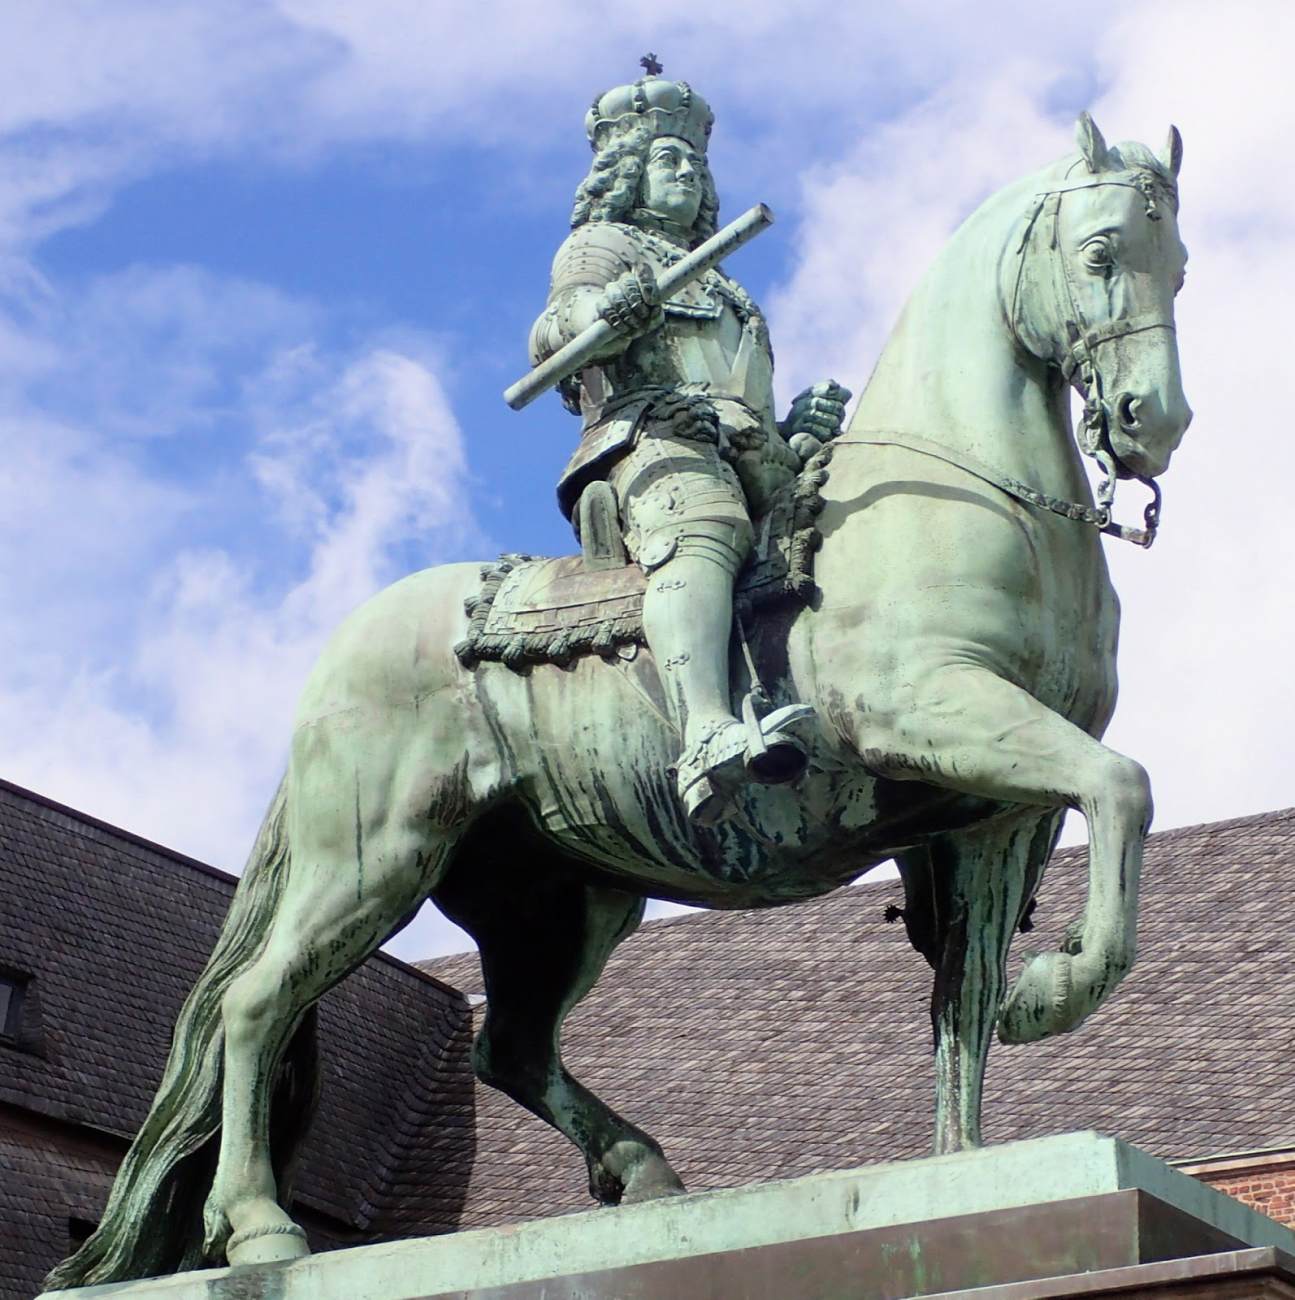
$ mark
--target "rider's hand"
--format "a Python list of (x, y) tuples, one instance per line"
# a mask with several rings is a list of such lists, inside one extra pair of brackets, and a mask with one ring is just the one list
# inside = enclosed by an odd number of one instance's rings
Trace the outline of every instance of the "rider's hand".
[(791, 436), (787, 443), (798, 459), (802, 469), (816, 453), (821, 450), (824, 444), (821, 440), (808, 432), (800, 432)]
[(649, 264), (643, 263), (632, 270), (627, 271), (607, 285), (595, 305), (598, 316), (612, 324), (617, 331), (617, 342), (622, 346), (660, 326), (665, 321), (654, 274)]
[[(825, 443), (840, 433), (846, 406), (852, 395), (850, 391), (831, 379), (816, 384), (804, 390), (793, 401), (788, 415), (782, 426), (784, 437), (804, 461)], [(817, 442), (818, 446), (810, 448), (810, 442)], [(802, 448), (808, 449), (808, 455), (802, 452)]]

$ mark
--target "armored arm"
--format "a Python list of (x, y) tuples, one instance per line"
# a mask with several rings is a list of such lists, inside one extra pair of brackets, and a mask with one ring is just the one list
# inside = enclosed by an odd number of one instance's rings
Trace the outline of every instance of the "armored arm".
[(578, 228), (561, 246), (553, 263), (548, 304), (530, 332), (529, 353), (532, 366), (542, 362), (600, 318), (610, 320), (619, 330), (602, 355), (613, 356), (624, 350), (632, 340), (660, 324), (662, 318), (652, 269), (643, 262), (629, 236), (614, 223), (596, 223)]

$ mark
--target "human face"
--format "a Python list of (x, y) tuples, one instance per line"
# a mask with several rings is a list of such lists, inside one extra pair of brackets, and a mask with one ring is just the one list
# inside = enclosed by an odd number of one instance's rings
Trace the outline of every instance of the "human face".
[(650, 148), (642, 184), (642, 204), (648, 211), (690, 229), (697, 218), (703, 195), (703, 180), (706, 169), (705, 159), (685, 141), (674, 136), (655, 139)]

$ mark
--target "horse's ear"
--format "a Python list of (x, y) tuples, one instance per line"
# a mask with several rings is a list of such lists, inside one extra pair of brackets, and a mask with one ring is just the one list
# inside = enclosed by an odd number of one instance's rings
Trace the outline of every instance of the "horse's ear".
[(1107, 168), (1108, 149), (1103, 136), (1088, 112), (1083, 111), (1076, 122), (1076, 139), (1090, 172), (1099, 173)]
[(1181, 134), (1176, 126), (1171, 125), (1169, 131), (1166, 143), (1160, 155), (1160, 160), (1172, 176), (1177, 177), (1181, 166), (1183, 150)]

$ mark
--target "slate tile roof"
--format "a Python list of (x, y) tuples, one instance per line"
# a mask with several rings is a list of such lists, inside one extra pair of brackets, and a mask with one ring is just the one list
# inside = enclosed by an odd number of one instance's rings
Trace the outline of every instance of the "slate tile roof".
[[(16, 1046), (0, 1040), (0, 1106), (115, 1138), (118, 1157), (146, 1113), (163, 1066), (174, 1016), (214, 943), (236, 882), (233, 877), (9, 784), (0, 781), (0, 967), (32, 977), (23, 1011), (24, 1039)], [(321, 1055), (325, 1075), (319, 1113), (303, 1157), (296, 1190), (304, 1204), (365, 1236), (445, 1231), (457, 1223), (471, 1146), (471, 1094), (465, 1057), (469, 1014), (463, 995), (405, 964), (380, 955), (323, 1000), (320, 1010)], [(96, 1219), (107, 1183), (86, 1190), (94, 1160), (65, 1161), (38, 1145), (21, 1170), (0, 1151), (0, 1238), (20, 1223), (35, 1231), (25, 1197), (40, 1186), (62, 1206), (55, 1258), (42, 1245), (44, 1269), (65, 1253), (68, 1209), (75, 1201), (77, 1215)], [(448, 1141), (463, 1149), (455, 1159), (432, 1157)], [(393, 1197), (392, 1186), (411, 1190)]]
[[(693, 914), (647, 924), (615, 953), (598, 987), (570, 1018), (565, 1036), (567, 1065), (614, 1107), (656, 1136), (691, 1189), (718, 1187), (924, 1154), (930, 1147), (932, 1119), (928, 968), (882, 911), (902, 898), (897, 880), (858, 885), (819, 900), (763, 912)], [(1291, 974), (1295, 950), (1295, 809), (1156, 833), (1147, 845), (1139, 964), (1110, 1003), (1077, 1033), (1040, 1044), (992, 1051), (987, 1084), (986, 1140), (995, 1142), (1087, 1127), (1118, 1135), (1168, 1159), (1295, 1145), (1295, 988)], [(564, 1140), (498, 1092), (478, 1088), (475, 1156), (462, 1212), (463, 1227), (514, 1221), (588, 1207), (583, 1161)], [(1080, 910), (1087, 853), (1072, 848), (1056, 854), (1042, 889), (1034, 933), (1017, 937), (1015, 952), (1052, 946)], [(466, 954), (424, 962), (422, 968), (469, 993), (482, 989), (477, 957)]]

